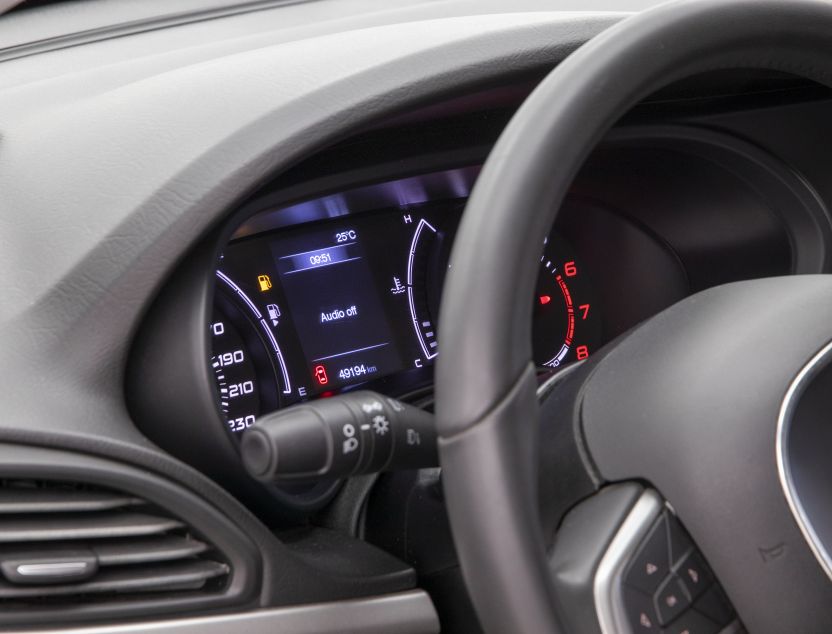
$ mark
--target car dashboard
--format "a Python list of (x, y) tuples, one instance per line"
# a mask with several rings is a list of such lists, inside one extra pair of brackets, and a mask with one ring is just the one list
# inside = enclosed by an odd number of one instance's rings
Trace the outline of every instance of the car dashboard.
[[(95, 548), (104, 519), (120, 539), (149, 543), (142, 529), (175, 540), (187, 568), (178, 568), (155, 541), (140, 580), (120, 559), (113, 578), (127, 586), (30, 587), (25, 601), (0, 599), (9, 626), (161, 623), (163, 631), (235, 632), (262, 618), (276, 631), (343, 632), (341, 618), (357, 631), (477, 631), (448, 525), (440, 469), (275, 483), (258, 482), (243, 466), (240, 438), (261, 419), (296, 406), (366, 389), (432, 412), (435, 362), (442, 354), (442, 299), (467, 201), (499, 135), (545, 75), (575, 49), (623, 18), (618, 13), (552, 12), (544, 1), (524, 0), (508, 15), (501, 3), (456, 1), (371, 10), (358, 0), (247, 3), (244, 10), (66, 36), (0, 50), (0, 226), (4, 247), (0, 252), (0, 357), (6, 415), (0, 423), (0, 488), (68, 504), (50, 509), (93, 526), (76, 543)], [(741, 280), (832, 272), (832, 150), (831, 91), (783, 74), (740, 70), (693, 77), (650, 96), (619, 121), (589, 154), (544, 242), (527, 245), (539, 260), (535, 293), (527, 299), (534, 318), (532, 346), (538, 381), (544, 388), (678, 302), (700, 291)], [(335, 5), (339, 17), (315, 23), (309, 12)], [(32, 543), (31, 552), (47, 551), (62, 534)], [(358, 450), (347, 433), (334, 450), (347, 454)], [(542, 178), (561, 169), (556, 163), (536, 167)], [(112, 520), (112, 508), (136, 521), (139, 525)], [(476, 360), (453, 359), (462, 369)]]
[[(364, 388), (431, 409), (434, 363), (441, 350), (440, 303), (458, 224), (489, 148), (486, 141), (509, 115), (522, 85), (487, 91), (460, 110), (445, 105), (452, 114), (424, 121), (418, 111), (403, 121), (382, 122), (311, 157), (283, 176), (266, 182), (239, 204), (197, 249), (161, 295), (139, 340), (130, 380), (132, 405), (140, 428), (158, 444), (210, 474), (267, 516), (280, 515), (290, 525), (327, 506), (344, 483), (327, 481), (267, 488), (250, 481), (240, 469), (239, 439), (263, 415), (297, 404)], [(798, 174), (753, 142), (695, 119), (679, 120), (677, 103), (660, 116), (640, 113), (615, 129), (586, 161), (545, 243), (533, 247), (540, 253), (538, 280), (533, 298), (533, 352), (541, 383), (689, 294), (732, 281), (824, 270), (829, 220), (813, 191)], [(161, 385), (182, 385), (166, 399)], [(358, 448), (346, 438), (342, 451)], [(356, 166), (355, 155), (368, 163)]]

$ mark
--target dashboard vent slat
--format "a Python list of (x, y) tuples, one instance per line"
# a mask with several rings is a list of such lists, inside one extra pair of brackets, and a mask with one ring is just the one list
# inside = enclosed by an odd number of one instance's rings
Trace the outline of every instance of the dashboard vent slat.
[(183, 527), (182, 523), (173, 519), (133, 512), (123, 513), (102, 513), (54, 515), (40, 514), (32, 516), (6, 517), (0, 518), (0, 543), (69, 540), (79, 540), (113, 538), (158, 534)]
[(0, 488), (0, 516), (8, 514), (22, 514), (68, 512), (81, 512), (102, 511), (138, 505), (142, 503), (139, 499), (129, 496), (100, 491), (90, 491), (66, 489), (53, 489), (24, 487)]
[(97, 557), (99, 566), (109, 566), (168, 561), (198, 555), (208, 549), (208, 545), (198, 540), (172, 535), (161, 536), (140, 540), (121, 540), (96, 544), (91, 548)]
[(183, 521), (164, 510), (134, 495), (81, 484), (26, 480), (0, 480), (0, 610), (40, 610), (50, 607), (61, 610), (96, 605), (104, 599), (109, 605), (145, 601), (162, 596), (169, 600), (182, 593), (191, 598), (202, 592), (206, 597), (221, 596), (230, 583), (231, 568), (214, 546), (198, 535)]
[(0, 600), (57, 597), (72, 595), (85, 595), (142, 592), (162, 592), (194, 590), (202, 589), (209, 580), (228, 574), (229, 570), (227, 564), (201, 560), (191, 560), (186, 562), (150, 567), (143, 567), (140, 571), (127, 568), (110, 570), (99, 573), (93, 580), (75, 584), (40, 586), (31, 586), (15, 585), (0, 581)]

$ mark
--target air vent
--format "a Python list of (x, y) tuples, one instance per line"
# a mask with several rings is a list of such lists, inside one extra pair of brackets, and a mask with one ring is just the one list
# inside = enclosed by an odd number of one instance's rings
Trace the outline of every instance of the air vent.
[(77, 606), (107, 602), (130, 603), (156, 598), (191, 597), (222, 593), (230, 578), (230, 567), (212, 545), (200, 538), (181, 520), (135, 496), (86, 485), (28, 480), (0, 480), (0, 610)]

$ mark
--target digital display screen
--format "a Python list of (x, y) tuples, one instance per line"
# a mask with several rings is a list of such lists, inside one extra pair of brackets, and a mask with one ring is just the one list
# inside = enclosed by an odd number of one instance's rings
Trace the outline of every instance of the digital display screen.
[(334, 389), (357, 381), (367, 381), (402, 369), (403, 363), (373, 271), (373, 264), (367, 253), (374, 248), (372, 228), (347, 225), (281, 238), (269, 244), (282, 287), (292, 311), (292, 318), (304, 356), (316, 388)]
[[(214, 332), (217, 371), (222, 374), (220, 390), (236, 393), (228, 405), (235, 432), (257, 416), (256, 407), (236, 408), (244, 400), (263, 403), (261, 410), (273, 409), (270, 403), (279, 402), (281, 406), (361, 385), (387, 393), (405, 393), (430, 384), (433, 364), (439, 350), (436, 320), (450, 250), (464, 202), (453, 200), (341, 217), (245, 237), (228, 244), (218, 264), (218, 289), (230, 309), (217, 316), (214, 325), (230, 333), (232, 325), (249, 336), (244, 346)], [(256, 379), (241, 372), (256, 350), (263, 353), (255, 365), (263, 375), (273, 373), (275, 380)]]

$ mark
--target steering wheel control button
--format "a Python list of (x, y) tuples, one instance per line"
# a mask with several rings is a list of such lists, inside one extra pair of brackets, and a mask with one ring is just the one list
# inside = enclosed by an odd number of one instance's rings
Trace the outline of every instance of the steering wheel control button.
[(710, 570), (703, 560), (700, 554), (695, 550), (691, 550), (687, 556), (681, 561), (676, 569), (676, 573), (683, 581), (684, 585), (691, 597), (695, 599), (699, 596), (710, 586), (713, 581), (713, 577)]
[(623, 575), (623, 586), (625, 609), (634, 632), (659, 631), (663, 634), (705, 634), (717, 631), (734, 620), (734, 612), (708, 565), (679, 520), (671, 513), (665, 510), (655, 522), (637, 548)]
[(656, 592), (654, 597), (656, 609), (661, 625), (667, 625), (691, 606), (691, 600), (685, 589), (684, 585), (676, 575), (670, 575)]
[(688, 610), (669, 626), (662, 629), (662, 634), (715, 634), (722, 629), (719, 625), (693, 610)]
[(713, 584), (702, 596), (695, 604), (695, 609), (722, 626), (726, 625), (733, 621), (735, 615), (734, 610), (724, 592), (718, 584)]
[(693, 542), (689, 535), (676, 517), (668, 514), (669, 548), (670, 546), (670, 560), (674, 567), (683, 559), (694, 546)]
[(634, 633), (653, 632), (660, 632), (661, 629), (658, 617), (655, 610), (653, 601), (650, 596), (632, 588), (623, 587), (623, 595), (626, 613), (630, 624)]
[(667, 519), (663, 514), (652, 528), (634, 557), (624, 577), (626, 583), (643, 592), (652, 595), (670, 573), (667, 525)]

